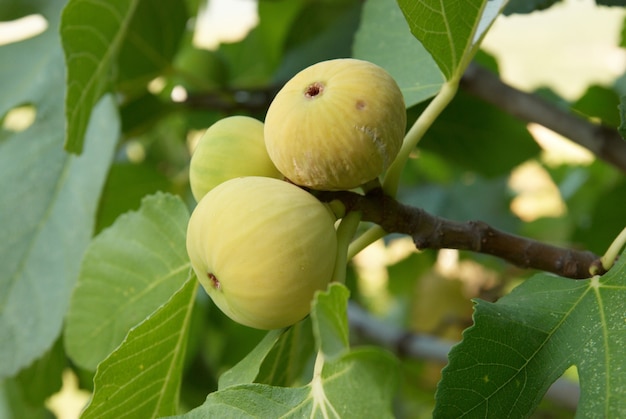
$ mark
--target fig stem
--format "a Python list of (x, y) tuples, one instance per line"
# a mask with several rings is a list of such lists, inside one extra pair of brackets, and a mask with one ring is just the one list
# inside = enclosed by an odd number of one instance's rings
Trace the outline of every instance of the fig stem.
[(389, 168), (383, 182), (383, 189), (386, 194), (392, 197), (396, 196), (400, 180), (401, 174), (411, 153), (415, 148), (420, 140), (436, 119), (452, 100), (456, 94), (459, 84), (459, 78), (452, 78), (444, 83), (441, 89), (417, 119), (405, 136), (400, 151)]
[(348, 248), (347, 255), (347, 259), (350, 260), (360, 252), (378, 239), (383, 238), (387, 234), (383, 228), (378, 225), (373, 225), (368, 229), (356, 238), (350, 244)]
[(602, 267), (607, 271), (611, 268), (615, 261), (618, 256), (619, 251), (626, 243), (626, 226), (621, 232), (614, 240), (611, 244), (606, 252), (601, 258)]
[(359, 225), (362, 216), (361, 212), (351, 211), (346, 214), (341, 220), (337, 229), (337, 252), (332, 280), (334, 282), (345, 283), (346, 272), (346, 268), (348, 260), (348, 254), (350, 243)]

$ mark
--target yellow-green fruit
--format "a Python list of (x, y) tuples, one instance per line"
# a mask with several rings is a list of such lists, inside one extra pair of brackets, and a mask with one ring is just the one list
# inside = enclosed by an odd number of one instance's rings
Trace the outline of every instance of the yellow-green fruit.
[(334, 220), (327, 208), (309, 193), (285, 181), (262, 177), (241, 177), (224, 182), (204, 196), (192, 213), (187, 229), (187, 250), (194, 270), (201, 284), (217, 306), (232, 319), (250, 327), (269, 330), (290, 326), (303, 318), (310, 312), (310, 304), (315, 291), (325, 289), (332, 277), (337, 247)]
[(382, 68), (370, 62), (354, 59), (335, 59), (314, 64), (294, 76), (279, 92), (269, 107), (265, 121), (265, 142), (269, 154), (276, 167), (290, 180), (296, 184), (322, 190), (338, 190), (354, 188), (374, 179), (386, 170), (396, 156), (401, 146), (406, 126), (406, 111), (402, 94), (395, 80)]
[(263, 134), (263, 123), (253, 118), (245, 116), (232, 116), (220, 120), (207, 129), (193, 153), (190, 164), (190, 184), (193, 195), (197, 202), (209, 191), (224, 181), (237, 177), (246, 176), (262, 176), (278, 178), (284, 177), (276, 168), (268, 156), (264, 143)]

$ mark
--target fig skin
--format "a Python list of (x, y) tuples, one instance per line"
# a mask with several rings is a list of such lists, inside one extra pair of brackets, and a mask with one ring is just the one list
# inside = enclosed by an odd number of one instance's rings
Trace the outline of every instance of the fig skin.
[(246, 116), (229, 116), (218, 121), (208, 128), (201, 138), (191, 157), (189, 174), (192, 193), (197, 203), (209, 191), (224, 181), (237, 177), (246, 176), (261, 176), (277, 178), (284, 177), (276, 168), (270, 159), (265, 148), (263, 135), (264, 127), (262, 121)]
[(219, 185), (202, 198), (193, 212), (188, 225), (186, 247), (194, 270), (202, 286), (217, 306), (234, 321), (253, 328), (268, 330), (286, 327), (304, 318), (310, 312), (310, 304), (315, 292), (326, 288), (332, 277), (337, 248), (337, 241), (333, 218), (327, 208), (312, 195), (298, 187), (285, 181), (262, 177), (243, 177), (229, 180)]
[(342, 190), (355, 188), (376, 178), (386, 170), (393, 161), (400, 149), (406, 129), (406, 107), (401, 91), (394, 79), (382, 68), (367, 61), (345, 58), (320, 62), (301, 71), (285, 84), (271, 103), (265, 118), (265, 141), (268, 153), (277, 168), (293, 183), (319, 190)]

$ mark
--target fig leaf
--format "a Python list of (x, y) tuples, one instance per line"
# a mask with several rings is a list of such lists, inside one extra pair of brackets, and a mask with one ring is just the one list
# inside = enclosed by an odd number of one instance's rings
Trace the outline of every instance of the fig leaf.
[(495, 303), (477, 301), (474, 317), (474, 326), (464, 332), (463, 341), (452, 349), (437, 391), (435, 417), (459, 417), (471, 413), (471, 417), (528, 417), (535, 409), (552, 383), (571, 366), (576, 366), (580, 380), (581, 392), (577, 415), (581, 417), (619, 417), (626, 409), (626, 373), (620, 361), (626, 342), (626, 323), (624, 319), (624, 301), (626, 297), (626, 253), (622, 255), (614, 267), (603, 276), (579, 281), (542, 274), (535, 275)]
[(177, 196), (161, 193), (145, 197), (139, 210), (121, 215), (111, 227), (102, 231), (90, 244), (84, 257), (78, 284), (72, 297), (66, 322), (65, 337), (66, 349), (69, 355), (78, 365), (91, 370), (121, 343), (129, 329), (142, 321), (169, 298), (186, 280), (190, 266), (185, 250), (185, 233), (189, 214), (186, 206)]
[(81, 415), (82, 418), (119, 418), (132, 417), (153, 418), (176, 413), (178, 408), (178, 397), (182, 375), (183, 363), (198, 283), (190, 274), (188, 279), (180, 289), (163, 305), (137, 326), (131, 329), (122, 344), (99, 365), (94, 378), (94, 393), (90, 403)]

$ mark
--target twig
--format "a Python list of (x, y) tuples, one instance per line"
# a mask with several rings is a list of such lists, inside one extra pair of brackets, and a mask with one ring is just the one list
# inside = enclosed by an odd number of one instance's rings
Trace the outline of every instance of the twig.
[(460, 87), (469, 93), (500, 108), (506, 112), (524, 121), (537, 123), (558, 133), (593, 152), (597, 157), (613, 165), (622, 171), (626, 173), (626, 142), (620, 136), (616, 129), (608, 126), (594, 123), (560, 108), (554, 105), (535, 94), (524, 92), (502, 82), (495, 74), (473, 62), (466, 71), (461, 81)]
[(217, 110), (228, 113), (243, 112), (265, 112), (282, 84), (276, 85), (270, 85), (259, 88), (243, 89), (226, 89), (214, 91), (200, 92), (189, 93), (188, 97), (180, 104), (191, 108)]
[[(357, 335), (384, 347), (402, 357), (417, 359), (433, 362), (446, 363), (449, 352), (455, 342), (446, 341), (429, 335), (412, 333), (376, 318), (350, 300), (348, 307), (348, 315), (350, 327)], [(552, 385), (545, 396), (567, 408), (573, 409), (577, 407), (580, 394), (580, 388), (576, 383), (560, 378)]]
[(522, 268), (530, 268), (550, 272), (567, 278), (578, 279), (589, 278), (591, 268), (595, 274), (602, 274), (606, 272), (599, 257), (592, 252), (563, 248), (527, 238), (517, 236), (496, 229), (481, 221), (471, 221), (463, 223), (446, 219), (430, 214), (422, 209), (405, 205), (386, 195), (379, 188), (365, 195), (347, 191), (315, 193), (321, 201), (328, 202), (338, 198), (345, 206), (347, 211), (361, 211), (363, 221), (369, 221), (379, 225), (388, 233), (399, 233), (411, 236), (418, 249), (440, 249), (444, 248), (466, 250), (496, 256)]

